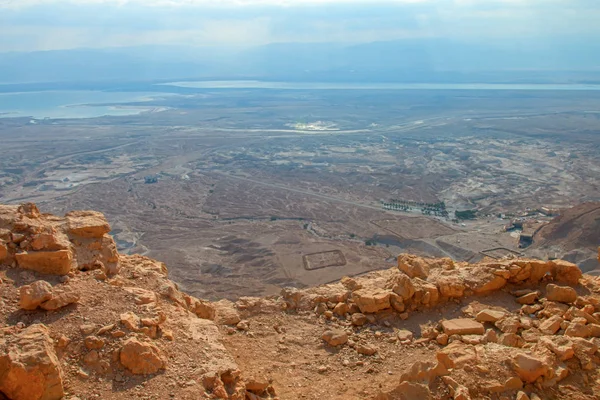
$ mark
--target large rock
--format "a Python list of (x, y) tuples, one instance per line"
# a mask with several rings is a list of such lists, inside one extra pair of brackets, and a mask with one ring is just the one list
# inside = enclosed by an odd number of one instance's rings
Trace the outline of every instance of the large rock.
[(525, 382), (529, 383), (533, 383), (541, 376), (548, 374), (549, 368), (543, 360), (523, 353), (518, 353), (513, 359), (513, 367), (518, 376)]
[(552, 335), (556, 333), (560, 328), (562, 321), (563, 323), (563, 318), (557, 315), (554, 315), (549, 318), (540, 323), (540, 324), (539, 328), (541, 332), (545, 334)]
[(407, 301), (413, 296), (415, 292), (415, 288), (411, 279), (407, 275), (402, 273), (399, 273), (392, 276), (388, 283), (387, 287), (391, 289), (395, 293), (401, 297), (403, 301)]
[(34, 310), (43, 303), (51, 299), (53, 295), (52, 292), (52, 288), (51, 284), (42, 280), (34, 282), (30, 285), (26, 285), (21, 287), (19, 292), (20, 296), (19, 301), (19, 307), (25, 310)]
[(92, 238), (102, 238), (106, 233), (110, 232), (110, 227), (106, 219), (102, 213), (91, 211), (73, 211), (66, 214), (65, 216), (67, 220), (67, 231), (72, 234), (78, 236)]
[[(449, 298), (459, 298), (463, 297), (466, 286), (463, 282), (460, 276), (458, 276), (455, 272), (451, 275), (446, 275), (440, 276), (435, 278), (434, 282), (437, 286), (442, 297)], [(451, 270), (446, 272), (452, 272)]]
[(574, 303), (577, 299), (577, 292), (573, 288), (566, 286), (560, 286), (553, 284), (548, 284), (546, 288), (546, 298), (551, 301), (554, 301), (564, 303)]
[(429, 273), (430, 268), (430, 264), (424, 258), (413, 255), (407, 254), (402, 254), (398, 256), (398, 268), (406, 274), (411, 278), (419, 278), (426, 279)]
[(327, 330), (322, 334), (322, 339), (330, 345), (334, 347), (339, 346), (345, 344), (348, 340), (348, 336), (344, 331), (332, 330)]
[(60, 250), (56, 251), (49, 251), (29, 252), (17, 253), (15, 256), (19, 267), (35, 271), (41, 273), (55, 275), (66, 275), (71, 271), (72, 265), (72, 254), (70, 250)]
[(10, 400), (50, 400), (61, 399), (64, 395), (61, 371), (52, 341), (49, 336), (48, 329), (43, 325), (37, 324), (29, 327), (15, 336), (6, 336), (6, 339), (0, 339), (0, 392), (6, 395)]
[(415, 290), (415, 294), (414, 298), (415, 302), (423, 304), (427, 306), (432, 306), (436, 304), (439, 300), (439, 292), (437, 286), (434, 284), (416, 277), (414, 280)]
[(355, 303), (360, 309), (362, 313), (374, 313), (391, 307), (390, 300), (390, 292), (377, 289), (373, 290), (365, 289), (361, 289), (352, 293), (352, 297)]
[(446, 320), (442, 322), (442, 327), (445, 333), (450, 336), (455, 334), (462, 335), (468, 335), (473, 334), (482, 335), (486, 332), (483, 324), (473, 320), (465, 318), (460, 318), (458, 319)]
[(122, 365), (134, 374), (146, 375), (155, 373), (162, 369), (164, 369), (166, 364), (162, 355), (159, 349), (151, 343), (141, 342), (135, 338), (131, 338), (124, 343), (119, 352), (119, 359)]
[(554, 278), (556, 281), (569, 284), (574, 285), (578, 284), (579, 280), (582, 276), (582, 272), (577, 265), (567, 261), (561, 260), (553, 260), (549, 262), (552, 267), (552, 271)]
[(476, 320), (480, 322), (496, 322), (502, 319), (507, 315), (504, 311), (500, 311), (491, 309), (485, 309), (481, 311), (476, 315)]
[(238, 311), (237, 311), (233, 302), (224, 299), (212, 304), (215, 306), (215, 320), (218, 324), (229, 325), (235, 325), (241, 321), (241, 318)]
[(480, 361), (474, 346), (467, 345), (459, 341), (457, 341), (438, 351), (436, 355), (437, 360), (448, 369), (452, 369), (456, 368), (461, 369), (468, 365), (475, 365)]
[(77, 303), (80, 298), (79, 292), (69, 289), (65, 290), (60, 290), (54, 291), (51, 299), (41, 304), (40, 307), (45, 310), (50, 311), (59, 309), (66, 306), (70, 304)]

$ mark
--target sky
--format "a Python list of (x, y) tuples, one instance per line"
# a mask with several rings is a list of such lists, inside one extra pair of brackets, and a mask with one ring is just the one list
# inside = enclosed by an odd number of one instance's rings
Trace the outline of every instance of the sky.
[(119, 47), (150, 45), (203, 46), (223, 46), (242, 47), (277, 43), (296, 42), (359, 43), (419, 38), (440, 38), (479, 42), (492, 41), (509, 44), (524, 40), (551, 41), (561, 38), (596, 41), (600, 36), (600, 0), (326, 0), (0, 0), (0, 52)]

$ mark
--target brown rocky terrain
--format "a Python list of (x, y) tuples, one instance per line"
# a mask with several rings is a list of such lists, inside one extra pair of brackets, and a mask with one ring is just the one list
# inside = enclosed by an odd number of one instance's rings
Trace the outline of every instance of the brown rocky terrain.
[(396, 267), (309, 289), (284, 288), (279, 295), (207, 302), (185, 294), (167, 276), (166, 265), (143, 256), (117, 254), (104, 215), (88, 211), (67, 213), (64, 218), (40, 213), (34, 204), (0, 207), (0, 395), (12, 400), (95, 399), (364, 399), (597, 399), (600, 395), (600, 279), (583, 273), (576, 265), (564, 260), (542, 261), (531, 259), (484, 260), (478, 264), (400, 254)]
[(561, 211), (560, 215), (539, 230), (534, 237), (534, 244), (529, 252), (534, 255), (546, 253), (578, 264), (583, 271), (595, 275), (600, 275), (600, 265), (596, 256), (598, 242), (600, 235), (600, 202), (588, 202)]

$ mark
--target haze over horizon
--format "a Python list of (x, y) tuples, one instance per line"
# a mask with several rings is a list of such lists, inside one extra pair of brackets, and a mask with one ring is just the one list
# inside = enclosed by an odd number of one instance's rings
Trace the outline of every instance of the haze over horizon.
[[(346, 79), (378, 79), (430, 81), (440, 79), (423, 73), (446, 71), (518, 71), (511, 81), (528, 80), (534, 71), (592, 71), (594, 76), (561, 77), (560, 81), (596, 81), (595, 72), (600, 71), (600, 46), (595, 39), (600, 36), (600, 3), (588, 0), (382, 0), (374, 3), (362, 0), (155, 0), (148, 1), (132, 0), (0, 0), (0, 74), (3, 83), (102, 79), (161, 79), (215, 76), (238, 77), (294, 77), (308, 73), (328, 74), (324, 77), (312, 75), (310, 79), (350, 76)], [(475, 80), (495, 80), (482, 77)]]

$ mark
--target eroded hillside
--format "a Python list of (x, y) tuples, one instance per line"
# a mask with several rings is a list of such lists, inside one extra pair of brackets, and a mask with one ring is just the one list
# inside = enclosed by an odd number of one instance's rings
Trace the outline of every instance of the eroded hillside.
[(283, 289), (280, 295), (265, 298), (243, 297), (235, 301), (207, 302), (185, 294), (168, 278), (165, 265), (146, 257), (118, 255), (105, 217), (95, 212), (75, 212), (59, 217), (40, 213), (33, 203), (20, 206), (0, 206), (0, 393), (11, 400), (51, 399), (118, 399), (134, 397), (144, 399), (397, 399), (596, 399), (600, 394), (600, 279), (582, 273), (575, 264), (559, 260), (503, 259), (471, 264), (401, 255), (397, 267), (309, 289)]

